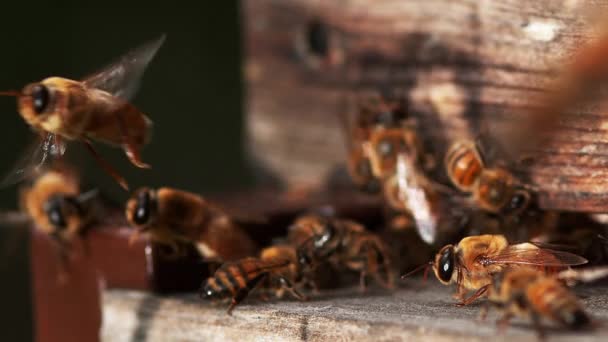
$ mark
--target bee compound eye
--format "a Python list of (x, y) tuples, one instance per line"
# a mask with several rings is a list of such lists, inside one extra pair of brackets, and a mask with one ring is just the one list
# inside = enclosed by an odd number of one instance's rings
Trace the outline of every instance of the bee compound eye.
[(63, 211), (62, 201), (62, 197), (53, 197), (45, 203), (44, 209), (47, 215), (49, 222), (55, 227), (60, 230), (65, 229), (67, 225)]
[(438, 270), (439, 279), (445, 282), (449, 282), (452, 276), (454, 269), (454, 264), (455, 264), (453, 251), (451, 248), (445, 250), (441, 255), (439, 259)]
[(152, 195), (151, 197), (150, 191), (141, 191), (137, 196), (137, 204), (133, 219), (136, 224), (140, 225), (144, 225), (150, 220), (153, 202)]
[(37, 114), (41, 114), (43, 112), (47, 109), (50, 98), (50, 93), (47, 87), (43, 85), (39, 84), (32, 87), (31, 96), (34, 110)]
[(377, 149), (378, 152), (381, 156), (386, 157), (390, 156), (393, 152), (394, 148), (393, 149), (393, 144), (388, 140), (383, 140), (379, 142)]
[(509, 208), (514, 211), (520, 210), (524, 208), (527, 204), (528, 200), (528, 196), (523, 193), (519, 192), (517, 192), (511, 199), (509, 204)]

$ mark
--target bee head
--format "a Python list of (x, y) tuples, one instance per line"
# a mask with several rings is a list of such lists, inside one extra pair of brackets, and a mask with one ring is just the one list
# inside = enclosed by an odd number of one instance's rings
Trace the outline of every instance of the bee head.
[(18, 98), (19, 112), (29, 125), (36, 126), (41, 125), (44, 123), (50, 125), (51, 130), (60, 124), (59, 122), (53, 122), (51, 114), (55, 112), (55, 107), (57, 92), (53, 84), (52, 79), (48, 79), (41, 82), (33, 83), (26, 85), (23, 89)]
[(77, 232), (81, 225), (84, 215), (84, 210), (76, 198), (66, 195), (58, 194), (53, 196), (52, 196), (44, 203), (43, 208), (50, 224), (53, 228), (53, 234), (58, 235), (73, 234)]
[(150, 188), (142, 188), (137, 190), (129, 200), (128, 200), (126, 208), (126, 216), (129, 222), (139, 229), (144, 230), (148, 228), (150, 224), (152, 224), (156, 218), (157, 209), (157, 196), (156, 191)]
[(453, 245), (446, 245), (438, 252), (435, 258), (433, 265), (433, 270), (436, 276), (440, 282), (444, 284), (448, 284), (451, 282), (455, 268), (456, 261), (455, 258), (455, 251)]

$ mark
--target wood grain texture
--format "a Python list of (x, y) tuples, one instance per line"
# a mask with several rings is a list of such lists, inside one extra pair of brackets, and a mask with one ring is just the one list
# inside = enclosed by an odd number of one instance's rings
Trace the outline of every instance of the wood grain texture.
[[(480, 133), (492, 136), (508, 124), (524, 122), (530, 109), (537, 107), (561, 68), (582, 44), (591, 42), (596, 34), (589, 13), (600, 13), (608, 7), (607, 1), (557, 0), (533, 2), (523, 0), (489, 1), (410, 0), (357, 1), (251, 0), (243, 2), (246, 54), (244, 69), (247, 85), (248, 132), (252, 156), (292, 186), (304, 184), (320, 185), (347, 157), (338, 113), (353, 113), (355, 100), (386, 88), (407, 98), (409, 112), (418, 119), (426, 144), (440, 158), (449, 142), (462, 137), (477, 137)], [(538, 188), (541, 208), (601, 212), (608, 212), (608, 137), (608, 117), (599, 105), (574, 109), (559, 125), (559, 129), (550, 143), (528, 147), (535, 157), (511, 166), (521, 178)], [(306, 42), (306, 35), (311, 26), (320, 24), (327, 29), (329, 42), (326, 54), (314, 53)]]
[[(393, 293), (372, 290), (368, 295), (361, 295), (357, 289), (344, 289), (326, 293), (306, 303), (291, 300), (262, 302), (253, 295), (235, 309), (232, 317), (226, 315), (227, 304), (203, 302), (194, 293), (164, 297), (153, 296), (142, 292), (113, 290), (104, 292), (102, 340), (115, 342), (126, 341), (406, 341), (413, 340), (436, 341), (482, 341), (492, 339), (526, 341), (539, 341), (528, 322), (518, 319), (513, 321), (514, 326), (506, 330), (504, 335), (498, 335), (493, 321), (499, 317), (494, 310), (483, 324), (477, 320), (480, 306), (456, 307), (451, 297), (452, 289), (434, 282), (421, 286), (419, 278), (407, 282), (407, 286)], [(605, 302), (608, 298), (604, 287), (579, 288), (579, 293), (595, 319), (601, 322), (608, 318)], [(605, 341), (608, 332), (604, 326), (595, 331), (571, 332), (560, 329), (547, 329), (549, 341), (569, 341), (576, 337), (589, 341)]]

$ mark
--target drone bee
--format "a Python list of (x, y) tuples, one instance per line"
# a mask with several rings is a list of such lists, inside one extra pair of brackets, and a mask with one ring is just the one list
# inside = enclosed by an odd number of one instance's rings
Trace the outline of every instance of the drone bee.
[(529, 206), (531, 198), (530, 191), (520, 184), (510, 172), (501, 167), (487, 167), (480, 151), (474, 142), (466, 141), (459, 141), (452, 144), (446, 154), (444, 162), (447, 174), (454, 186), (461, 191), (472, 194), (473, 201), (482, 209), (492, 213), (511, 214), (515, 215), (522, 212)]
[(34, 143), (3, 181), (3, 185), (10, 185), (20, 181), (39, 169), (51, 158), (64, 156), (66, 148), (65, 141), (81, 141), (95, 158), (98, 163), (124, 188), (128, 189), (128, 184), (95, 150), (92, 144), (92, 140), (122, 147), (131, 163), (140, 168), (150, 167), (141, 160), (140, 149), (150, 141), (152, 124), (151, 119), (128, 102), (136, 92), (140, 81), (146, 68), (164, 41), (164, 35), (131, 51), (112, 64), (81, 80), (74, 80), (61, 77), (49, 77), (39, 82), (28, 84), (20, 91), (1, 91), (0, 95), (13, 96), (17, 97), (19, 114), (32, 129), (38, 133), (40, 139)]
[(270, 278), (280, 283), (293, 295), (299, 299), (303, 300), (306, 298), (299, 294), (294, 288), (289, 279), (285, 277), (283, 272), (290, 264), (290, 260), (285, 259), (268, 261), (252, 257), (248, 257), (240, 260), (225, 263), (218, 268), (214, 275), (206, 280), (201, 287), (200, 296), (203, 299), (222, 299), (231, 297), (231, 303), (227, 311), (230, 316), (234, 308), (253, 290), (266, 279)]
[(527, 268), (518, 269), (506, 269), (493, 275), (491, 284), (488, 288), (488, 300), (482, 309), (481, 318), (485, 319), (489, 306), (495, 306), (504, 312), (502, 318), (497, 322), (501, 328), (506, 327), (512, 317), (517, 316), (530, 317), (541, 339), (545, 335), (541, 319), (546, 318), (570, 329), (579, 330), (592, 326), (592, 320), (574, 293), (568, 287), (580, 281), (592, 281), (608, 275), (608, 270), (604, 268), (581, 270), (568, 270), (555, 274), (549, 275), (538, 270)]
[[(431, 263), (434, 274), (439, 281), (446, 285), (453, 283), (457, 284), (457, 291), (455, 297), (460, 301), (458, 305), (467, 305), (485, 294), (492, 281), (492, 275), (502, 271), (506, 268), (532, 268), (542, 270), (548, 273), (552, 273), (566, 268), (570, 266), (581, 265), (588, 262), (585, 258), (571, 253), (542, 248), (530, 243), (524, 243), (509, 245), (505, 237), (501, 235), (482, 235), (463, 238), (457, 245), (447, 245), (440, 249)], [(465, 298), (467, 291), (476, 291), (472, 296)]]
[(301, 264), (314, 267), (324, 262), (328, 262), (338, 269), (346, 269), (359, 272), (360, 278), (360, 291), (366, 291), (366, 279), (369, 274), (382, 286), (389, 289), (394, 287), (394, 276), (388, 250), (383, 241), (376, 235), (368, 231), (361, 225), (353, 221), (314, 214), (301, 216), (290, 226), (288, 238), (291, 243), (297, 246), (298, 258)]
[(251, 239), (228, 214), (218, 207), (196, 194), (176, 189), (165, 187), (154, 189), (144, 187), (136, 190), (126, 204), (126, 217), (130, 224), (137, 229), (134, 237), (141, 233), (148, 233), (152, 240), (170, 246), (177, 256), (183, 250), (179, 245), (193, 243), (203, 257), (220, 261), (236, 260), (248, 256), (256, 255), (257, 247)]

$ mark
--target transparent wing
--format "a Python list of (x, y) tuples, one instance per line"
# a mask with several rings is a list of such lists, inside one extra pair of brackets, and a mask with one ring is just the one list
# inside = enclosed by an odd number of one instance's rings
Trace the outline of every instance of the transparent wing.
[(578, 255), (563, 251), (536, 248), (532, 249), (516, 249), (510, 248), (506, 251), (495, 256), (483, 258), (480, 262), (485, 265), (494, 264), (517, 264), (543, 266), (554, 266), (559, 267), (572, 266), (586, 264), (588, 260)]
[(158, 38), (148, 42), (128, 52), (118, 59), (95, 73), (87, 77), (82, 80), (86, 86), (103, 90), (117, 97), (126, 101), (130, 101), (138, 90), (141, 79), (148, 65), (164, 42), (166, 35), (164, 34)]
[(397, 158), (397, 179), (398, 187), (402, 197), (405, 202), (415, 221), (417, 230), (421, 238), (427, 243), (431, 244), (435, 241), (437, 234), (438, 222), (438, 218), (433, 210), (431, 201), (426, 190), (418, 180), (414, 168), (416, 167), (408, 156), (400, 153)]
[(6, 173), (0, 182), (0, 188), (8, 187), (29, 178), (38, 173), (49, 163), (56, 158), (64, 155), (66, 148), (65, 144), (55, 135), (50, 133), (43, 133), (26, 148), (21, 157), (14, 165), (8, 173)]

